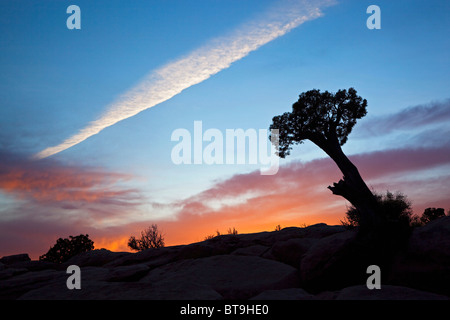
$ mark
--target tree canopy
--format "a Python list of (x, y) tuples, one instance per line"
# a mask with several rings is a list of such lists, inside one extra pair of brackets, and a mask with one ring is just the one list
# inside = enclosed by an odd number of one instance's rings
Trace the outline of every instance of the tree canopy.
[(423, 224), (425, 224), (429, 222), (437, 219), (446, 215), (445, 214), (444, 208), (436, 208), (432, 207), (434, 208), (426, 208), (424, 211), (420, 220)]
[(59, 238), (54, 246), (50, 248), (47, 253), (39, 257), (39, 261), (45, 261), (58, 263), (62, 263), (67, 261), (72, 257), (77, 255), (83, 252), (89, 251), (94, 249), (94, 242), (90, 239), (88, 234), (85, 235), (81, 234), (78, 236), (69, 236), (69, 238)]
[(338, 90), (335, 94), (326, 91), (322, 92), (316, 89), (301, 93), (298, 100), (292, 106), (292, 112), (287, 112), (273, 118), (273, 122), (269, 129), (279, 129), (279, 142), (278, 155), (283, 158), (290, 153), (293, 144), (299, 144), (308, 139), (326, 151), (326, 144), (337, 142), (340, 146), (345, 144), (357, 120), (363, 117), (367, 114), (367, 101), (359, 96), (354, 88)]
[[(408, 200), (406, 195), (405, 195), (400, 192), (394, 193), (387, 191), (386, 194), (376, 193), (374, 195), (380, 207), (380, 211), (386, 221), (399, 226), (406, 227), (411, 223), (412, 214), (413, 214), (411, 201)], [(341, 221), (344, 226), (351, 227), (359, 226), (360, 216), (360, 211), (352, 205), (347, 211), (345, 220)]]

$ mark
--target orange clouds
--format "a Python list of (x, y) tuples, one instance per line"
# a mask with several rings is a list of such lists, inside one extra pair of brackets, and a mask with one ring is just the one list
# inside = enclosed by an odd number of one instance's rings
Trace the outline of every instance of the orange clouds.
[[(326, 186), (331, 182), (330, 175), (339, 178), (339, 173), (330, 160), (326, 159), (305, 165), (297, 163), (280, 169), (277, 175), (269, 176), (263, 176), (257, 171), (247, 174), (236, 175), (231, 178), (221, 182), (197, 195), (178, 203), (182, 208), (179, 213), (176, 221), (167, 222), (163, 221), (159, 223), (166, 232), (174, 242), (187, 243), (187, 239), (191, 241), (202, 241), (205, 236), (216, 233), (216, 229), (225, 234), (228, 228), (236, 227), (239, 232), (244, 233), (274, 230), (279, 223), (282, 227), (322, 222), (337, 224), (345, 211), (345, 201), (330, 194)], [(321, 173), (315, 171), (318, 165), (322, 168)], [(241, 198), (236, 203), (227, 199)], [(210, 206), (211, 201), (215, 204)]]
[[(295, 225), (319, 223), (338, 224), (344, 218), (348, 203), (341, 197), (333, 195), (326, 187), (341, 178), (341, 174), (332, 160), (325, 158), (306, 163), (294, 162), (281, 167), (278, 173), (272, 176), (263, 176), (257, 171), (246, 174), (239, 174), (217, 183), (213, 187), (176, 204), (181, 207), (176, 221), (161, 221), (157, 223), (165, 230), (167, 243), (177, 244), (203, 240), (206, 235), (213, 234), (218, 230), (223, 233), (234, 226), (241, 233), (273, 230), (278, 223), (283, 227)], [(448, 145), (432, 148), (387, 150), (355, 155), (350, 157), (359, 168), (364, 179), (376, 192), (397, 191), (405, 193), (412, 202), (416, 213), (421, 214), (426, 206), (450, 207), (448, 193), (450, 189), (448, 172), (443, 169), (440, 177), (423, 177), (423, 173), (433, 168), (437, 170), (443, 166), (450, 165), (450, 156)], [(239, 198), (237, 202), (228, 200)], [(395, 181), (390, 177), (395, 174)], [(417, 183), (409, 183), (417, 179)]]
[[(6, 207), (0, 207), (0, 255), (26, 251), (35, 259), (44, 253), (58, 238), (87, 233), (93, 238), (94, 234), (101, 239), (106, 225), (123, 224), (125, 219), (129, 217), (144, 200), (137, 189), (124, 186), (132, 182), (133, 176), (97, 168), (69, 165), (50, 159), (36, 161), (30, 160), (20, 155), (0, 151), (0, 192), (7, 197)], [(113, 249), (123, 249), (124, 235), (119, 239), (120, 232), (107, 237), (107, 246)], [(98, 244), (94, 245), (99, 248)]]
[[(143, 222), (125, 226), (117, 236), (111, 236), (109, 246), (107, 238), (101, 243), (107, 248), (117, 248), (117, 240), (121, 239), (121, 248), (126, 248), (127, 236), (136, 235), (151, 224), (156, 223), (165, 235), (166, 245), (185, 244), (204, 240), (206, 236), (217, 232), (226, 233), (228, 229), (234, 227), (241, 233), (272, 231), (278, 223), (283, 227), (320, 223), (337, 224), (344, 218), (347, 208), (350, 204), (341, 197), (333, 195), (326, 187), (341, 178), (341, 173), (331, 159), (325, 158), (303, 163), (294, 161), (280, 168), (277, 174), (272, 176), (261, 176), (258, 170), (247, 174), (238, 174), (217, 183), (211, 187), (189, 198), (166, 205), (178, 211), (176, 219)], [(442, 166), (450, 165), (449, 147), (445, 145), (440, 147), (415, 149), (401, 149), (380, 151), (350, 156), (351, 160), (357, 165), (364, 179), (376, 192), (399, 191), (407, 195), (412, 202), (416, 214), (421, 214), (426, 207), (433, 206), (450, 208), (450, 200), (448, 196), (450, 188), (448, 171), (443, 170), (441, 176), (424, 177), (423, 173), (433, 168), (439, 170)]]
[[(146, 202), (153, 210), (176, 213), (175, 217), (143, 220), (130, 223), (135, 199), (143, 202), (132, 189), (120, 189), (119, 184), (131, 177), (98, 169), (64, 166), (55, 162), (38, 162), (31, 164), (26, 161), (3, 161), (0, 170), (0, 188), (4, 191), (31, 200), (14, 212), (16, 218), (0, 223), (0, 244), (11, 254), (25, 251), (35, 258), (44, 253), (58, 237), (88, 233), (97, 248), (106, 248), (113, 251), (128, 251), (127, 242), (130, 235), (139, 236), (140, 232), (155, 222), (165, 236), (166, 245), (186, 244), (199, 241), (216, 232), (226, 233), (228, 229), (234, 227), (241, 233), (247, 233), (273, 230), (278, 224), (284, 227), (318, 223), (339, 224), (349, 204), (341, 197), (333, 195), (326, 187), (341, 178), (341, 173), (331, 159), (325, 158), (303, 163), (295, 161), (281, 167), (275, 176), (261, 176), (258, 170), (245, 174), (238, 174), (218, 182), (211, 187), (191, 197), (170, 203), (157, 203)], [(427, 206), (450, 208), (450, 176), (447, 169), (450, 164), (449, 144), (445, 142), (443, 146), (428, 148), (386, 150), (350, 156), (351, 160), (356, 164), (368, 185), (378, 192), (391, 191), (401, 191), (412, 201), (414, 212), (420, 215)], [(100, 223), (104, 219), (112, 219), (116, 222), (106, 227)]]
[(166, 220), (164, 219), (136, 222), (115, 229), (115, 234), (108, 232), (108, 237), (103, 233), (101, 237), (101, 247), (109, 249), (121, 248), (120, 250), (128, 251), (126, 244), (130, 235), (138, 236), (141, 230), (156, 222), (159, 228), (165, 236), (166, 245), (176, 245), (202, 241), (206, 236), (214, 234), (218, 231), (223, 234), (227, 233), (227, 229), (235, 227), (239, 233), (248, 233), (266, 231), (273, 231), (277, 225), (284, 227), (318, 223), (339, 224), (339, 219), (343, 218), (346, 208), (345, 200), (330, 193), (326, 186), (335, 179), (339, 179), (340, 175), (338, 169), (330, 159), (321, 159), (306, 164), (298, 163), (293, 163), (287, 166), (281, 167), (277, 175), (269, 176), (261, 176), (259, 170), (246, 174), (239, 174), (217, 183), (210, 188), (189, 198), (166, 205), (178, 213), (175, 219)]
[(86, 202), (90, 203), (108, 200), (114, 200), (118, 201), (132, 194), (135, 190), (122, 190), (115, 188), (116, 184), (122, 181), (126, 181), (131, 179), (131, 175), (107, 172), (97, 169), (72, 166), (65, 166), (54, 161), (32, 161), (13, 155), (1, 154), (2, 167), (0, 171), (0, 189), (5, 192), (27, 199), (33, 199), (39, 202), (58, 202), (65, 201)]
[(125, 234), (117, 236), (109, 237), (96, 237), (94, 243), (95, 249), (105, 248), (111, 251), (118, 252), (129, 252), (131, 251), (129, 247), (127, 245), (130, 235)]

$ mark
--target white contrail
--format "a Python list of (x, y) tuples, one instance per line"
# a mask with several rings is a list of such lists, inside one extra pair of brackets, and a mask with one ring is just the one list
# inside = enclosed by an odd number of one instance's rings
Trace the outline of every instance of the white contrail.
[(98, 133), (102, 130), (120, 121), (133, 116), (142, 111), (152, 107), (169, 99), (186, 89), (205, 80), (222, 70), (227, 68), (234, 62), (241, 59), (265, 44), (283, 35), (307, 21), (317, 18), (322, 15), (320, 8), (334, 4), (333, 0), (314, 1), (310, 0), (285, 0), (260, 18), (244, 25), (230, 35), (214, 39), (206, 45), (195, 50), (185, 57), (170, 63), (152, 72), (140, 83), (134, 88), (124, 94), (116, 101), (110, 105), (102, 116), (89, 124), (84, 128), (58, 145), (47, 148), (36, 154), (33, 158), (40, 159), (45, 158), (67, 149)]

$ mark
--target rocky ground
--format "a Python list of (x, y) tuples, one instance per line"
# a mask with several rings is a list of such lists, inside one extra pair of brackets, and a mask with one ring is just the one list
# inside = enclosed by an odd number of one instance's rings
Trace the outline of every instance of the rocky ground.
[[(103, 249), (91, 251), (77, 256), (62, 265), (30, 260), (27, 253), (0, 258), (0, 299), (133, 299), (200, 300), (235, 299), (274, 300), (345, 300), (368, 299), (423, 300), (450, 299), (450, 217), (443, 217), (413, 231), (406, 248), (393, 259), (386, 270), (381, 267), (381, 289), (369, 290), (366, 285), (367, 273), (365, 264), (366, 258), (359, 259), (359, 251), (355, 249), (356, 230), (347, 230), (341, 226), (331, 226), (319, 224), (303, 228), (290, 227), (278, 231), (236, 235), (223, 235), (199, 243), (148, 250), (136, 253), (114, 252)], [(69, 290), (65, 284), (70, 274), (66, 273), (68, 265), (78, 265), (81, 271), (81, 289)]]

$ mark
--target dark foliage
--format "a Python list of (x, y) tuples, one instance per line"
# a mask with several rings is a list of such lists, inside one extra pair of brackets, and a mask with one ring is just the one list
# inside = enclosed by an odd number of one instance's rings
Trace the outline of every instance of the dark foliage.
[[(205, 240), (209, 240), (222, 235), (217, 229), (215, 236), (214, 234), (206, 236), (204, 239)], [(227, 233), (229, 235), (236, 235), (238, 234), (238, 230), (234, 227), (232, 228), (234, 229), (228, 228)]]
[(423, 213), (420, 219), (420, 221), (423, 223), (421, 224), (425, 224), (431, 221), (439, 218), (445, 216), (445, 212), (443, 208), (426, 208)]
[(88, 234), (85, 235), (81, 234), (78, 236), (69, 236), (69, 238), (59, 238), (54, 246), (50, 248), (47, 253), (39, 257), (39, 261), (45, 261), (57, 263), (62, 263), (67, 261), (72, 257), (84, 252), (86, 252), (94, 249), (94, 241), (90, 240)]
[[(353, 245), (353, 253), (348, 257), (353, 265), (361, 270), (372, 264), (379, 266), (387, 278), (398, 254), (406, 249), (412, 229), (412, 205), (405, 195), (399, 192), (394, 193), (388, 191), (384, 194), (375, 193), (375, 197), (378, 207), (379, 223), (367, 233), (360, 233)], [(345, 221), (341, 221), (345, 226), (352, 227), (360, 227), (361, 214), (357, 208), (351, 206), (348, 210), (346, 216)]]
[(128, 245), (132, 250), (141, 251), (148, 249), (164, 247), (165, 244), (163, 236), (158, 229), (157, 225), (153, 224), (152, 226), (141, 232), (141, 238), (137, 239), (133, 236), (129, 237)]
[(349, 88), (348, 91), (344, 89), (338, 91), (334, 94), (327, 91), (322, 92), (316, 89), (305, 92), (300, 94), (298, 101), (293, 104), (292, 111), (273, 118), (273, 122), (269, 129), (279, 129), (279, 142), (278, 155), (283, 158), (290, 153), (292, 144), (300, 144), (307, 139), (313, 142), (321, 148), (325, 144), (331, 140), (337, 139), (340, 146), (344, 145), (357, 120), (363, 117), (367, 114), (367, 101), (359, 96), (354, 88)]
[[(395, 194), (388, 191), (385, 195), (375, 193), (375, 198), (376, 198), (380, 209), (379, 210), (385, 224), (404, 228), (410, 225), (412, 214), (412, 207), (411, 203), (406, 196), (399, 192)], [(347, 210), (345, 219), (341, 223), (345, 226), (351, 228), (359, 226), (361, 214), (357, 208), (356, 209), (353, 205)]]

